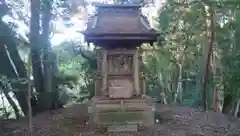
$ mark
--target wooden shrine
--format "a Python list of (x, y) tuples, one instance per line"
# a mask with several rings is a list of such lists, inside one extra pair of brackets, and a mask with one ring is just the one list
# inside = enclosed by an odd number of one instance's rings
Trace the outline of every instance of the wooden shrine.
[(95, 96), (91, 101), (91, 114), (90, 118), (92, 123), (96, 125), (105, 125), (109, 126), (119, 124), (117, 125), (126, 124), (134, 124), (136, 125), (143, 124), (147, 126), (154, 124), (153, 104), (151, 98), (145, 95), (142, 86), (139, 68), (140, 62), (140, 53), (138, 48), (141, 44), (146, 43), (152, 44), (157, 41), (160, 35), (155, 30), (150, 27), (146, 17), (142, 15), (140, 5), (120, 5), (111, 4), (109, 5), (97, 5), (98, 10), (88, 23), (87, 29), (84, 33), (86, 42), (94, 44), (100, 48), (97, 54), (97, 66), (98, 66), (96, 78), (95, 91)]

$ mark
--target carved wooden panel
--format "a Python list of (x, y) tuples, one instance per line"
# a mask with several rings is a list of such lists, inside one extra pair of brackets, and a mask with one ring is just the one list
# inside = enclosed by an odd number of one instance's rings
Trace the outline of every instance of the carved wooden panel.
[(108, 55), (108, 74), (111, 75), (128, 74), (132, 74), (133, 68), (133, 56), (131, 55), (115, 54), (117, 55)]

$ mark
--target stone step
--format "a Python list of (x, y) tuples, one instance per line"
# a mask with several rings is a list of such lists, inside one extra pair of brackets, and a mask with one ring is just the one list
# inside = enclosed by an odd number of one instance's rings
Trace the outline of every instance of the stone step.
[(108, 132), (137, 132), (138, 130), (138, 125), (136, 124), (127, 124), (123, 125), (112, 125), (108, 126), (108, 129), (107, 127)]

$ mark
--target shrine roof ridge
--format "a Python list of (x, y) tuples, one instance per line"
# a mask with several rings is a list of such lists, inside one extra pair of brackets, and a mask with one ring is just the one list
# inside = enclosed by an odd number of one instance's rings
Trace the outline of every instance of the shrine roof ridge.
[(143, 7), (139, 4), (95, 4), (94, 6), (98, 7), (99, 8), (139, 8)]

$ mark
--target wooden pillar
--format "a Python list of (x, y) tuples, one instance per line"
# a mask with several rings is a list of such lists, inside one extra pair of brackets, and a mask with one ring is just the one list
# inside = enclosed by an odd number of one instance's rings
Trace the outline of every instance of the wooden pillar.
[(107, 92), (107, 53), (106, 49), (103, 49), (102, 52), (102, 68), (101, 66), (102, 70), (101, 68), (102, 82), (102, 89), (101, 89), (103, 96), (107, 96), (108, 95)]
[(142, 80), (143, 88), (143, 94), (146, 95), (146, 83), (145, 79)]
[(97, 80), (95, 80), (94, 83), (94, 97), (97, 96), (97, 86), (96, 88), (97, 84)]
[(137, 49), (134, 55), (133, 60), (134, 75), (134, 87), (135, 93), (134, 91), (135, 95), (139, 96), (140, 95), (139, 80), (139, 53)]
[(101, 73), (101, 69), (102, 63), (101, 64), (102, 60), (102, 49), (97, 49), (96, 54), (97, 52), (96, 56), (97, 54), (97, 74), (100, 74)]

